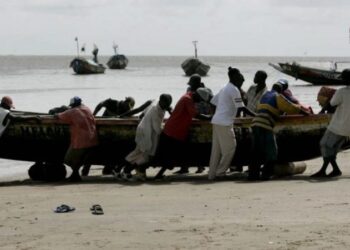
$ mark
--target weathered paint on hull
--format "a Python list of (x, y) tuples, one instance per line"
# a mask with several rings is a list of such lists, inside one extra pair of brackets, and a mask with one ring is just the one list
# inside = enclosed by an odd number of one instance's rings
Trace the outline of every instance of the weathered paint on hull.
[[(43, 119), (42, 123), (38, 124), (34, 122), (19, 122), (10, 125), (0, 140), (0, 158), (29, 161), (62, 162), (66, 151), (69, 145), (69, 128), (66, 124), (59, 123), (50, 117)], [(303, 117), (297, 116), (284, 118), (276, 125), (277, 142), (279, 150), (279, 154), (278, 161), (282, 163), (286, 162), (307, 160), (320, 156), (319, 142), (329, 122), (329, 115), (315, 115), (313, 116)], [(138, 120), (134, 119), (125, 120), (113, 118), (98, 118), (97, 122), (100, 144), (94, 151), (90, 160), (92, 164), (100, 165), (109, 164), (117, 164), (135, 147), (134, 140)], [(211, 142), (211, 124), (208, 122), (198, 121), (194, 121), (191, 129), (190, 138), (190, 145), (191, 157), (183, 157), (179, 156), (177, 160), (178, 165), (198, 166), (199, 165), (207, 166), (210, 158)], [(235, 126), (235, 130), (237, 142), (237, 149), (232, 165), (248, 165), (250, 159), (253, 157), (250, 152), (252, 140), (251, 129), (251, 119), (247, 118), (237, 119)], [(159, 166), (163, 165), (156, 157), (153, 166)], [(348, 148), (350, 144), (347, 142), (344, 148)]]

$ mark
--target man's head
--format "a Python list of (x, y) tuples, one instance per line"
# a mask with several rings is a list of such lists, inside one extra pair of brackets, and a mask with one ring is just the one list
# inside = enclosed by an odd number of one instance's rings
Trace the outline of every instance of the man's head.
[(329, 102), (335, 93), (336, 91), (336, 89), (330, 87), (322, 86), (319, 91), (317, 96), (317, 100), (319, 104), (321, 107), (325, 107)]
[(4, 96), (1, 101), (1, 107), (6, 108), (4, 109), (9, 109), (14, 108), (13, 102), (12, 98), (8, 96)]
[(254, 83), (259, 84), (265, 83), (265, 82), (267, 78), (267, 73), (264, 71), (260, 70), (256, 72), (254, 79)]
[(213, 94), (211, 90), (209, 88), (201, 87), (196, 90), (196, 93), (200, 96), (201, 100), (205, 102), (209, 102), (213, 96)]
[(228, 67), (228, 75), (230, 82), (239, 88), (241, 88), (242, 85), (244, 81), (244, 77), (243, 76), (237, 68)]
[(76, 96), (74, 96), (74, 97), (70, 99), (70, 101), (69, 106), (73, 108), (81, 105), (82, 101), (80, 97)]
[(193, 74), (190, 78), (188, 84), (190, 88), (191, 91), (196, 91), (200, 86), (201, 88), (201, 79), (200, 75), (197, 74)]
[(278, 92), (276, 93), (281, 93), (283, 88), (282, 85), (283, 84), (281, 84), (278, 82), (274, 84), (273, 83), (272, 90)]
[(133, 108), (135, 104), (135, 99), (132, 97), (126, 97), (124, 101), (125, 105), (126, 105), (128, 106), (130, 110), (133, 109)]
[(350, 69), (344, 69), (341, 74), (341, 78), (342, 78), (345, 85), (350, 85)]
[(159, 105), (161, 108), (161, 109), (169, 111), (171, 110), (172, 96), (169, 94), (161, 94), (159, 98)]
[(280, 83), (282, 87), (282, 91), (286, 91), (284, 90), (288, 89), (289, 85), (288, 80), (284, 79), (279, 79), (278, 81), (279, 85)]

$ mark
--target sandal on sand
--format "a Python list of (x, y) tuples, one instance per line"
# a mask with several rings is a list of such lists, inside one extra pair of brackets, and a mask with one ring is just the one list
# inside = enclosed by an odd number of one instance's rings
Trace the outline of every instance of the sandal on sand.
[(54, 210), (55, 213), (64, 213), (71, 212), (75, 210), (75, 208), (73, 207), (68, 206), (68, 205), (63, 204), (59, 206), (55, 209)]
[(97, 204), (93, 205), (90, 209), (92, 212), (92, 214), (97, 215), (103, 215), (104, 213), (103, 209), (102, 208), (99, 204)]

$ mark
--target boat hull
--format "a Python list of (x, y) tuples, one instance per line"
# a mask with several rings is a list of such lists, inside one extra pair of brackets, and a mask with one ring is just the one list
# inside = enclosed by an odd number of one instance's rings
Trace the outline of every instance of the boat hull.
[(269, 64), (274, 68), (279, 71), (288, 75), (294, 77), (298, 80), (299, 79), (313, 84), (314, 85), (345, 85), (341, 77), (341, 72), (336, 71), (319, 69), (303, 66), (296, 64), (283, 63), (279, 63), (279, 65)]
[[(49, 116), (45, 116), (40, 124), (33, 122), (17, 122), (10, 125), (5, 132), (0, 140), (0, 158), (37, 162), (38, 161), (54, 163), (62, 163), (66, 151), (69, 145), (70, 138), (68, 125), (61, 123)], [(304, 117), (298, 116), (285, 117), (278, 123), (275, 129), (278, 147), (278, 163), (308, 160), (320, 156), (319, 142), (328, 124), (330, 117), (327, 115), (316, 115)], [(97, 125), (100, 144), (94, 149), (89, 163), (98, 165), (115, 164), (121, 163), (127, 154), (135, 147), (134, 139), (138, 120), (134, 119), (101, 118), (97, 118)], [(209, 122), (199, 121), (194, 121), (191, 130), (189, 139), (190, 143), (191, 156), (183, 156), (179, 155), (176, 162), (178, 166), (184, 165), (189, 166), (207, 166), (209, 162), (211, 147), (212, 131), (212, 127)], [(237, 149), (233, 160), (232, 165), (248, 165), (250, 160), (253, 156), (251, 152), (252, 142), (251, 119), (247, 118), (238, 119), (234, 127), (237, 143)], [(161, 166), (166, 163), (161, 162), (156, 155), (152, 166)], [(349, 148), (349, 141), (344, 145), (344, 149)]]
[(98, 64), (90, 61), (83, 58), (76, 58), (72, 60), (70, 64), (70, 67), (72, 67), (74, 72), (77, 74), (99, 74), (104, 73), (106, 68), (101, 64)]
[(129, 61), (124, 55), (118, 54), (120, 55), (115, 55), (111, 57), (107, 63), (107, 66), (111, 69), (125, 69), (127, 66)]
[(187, 76), (190, 76), (194, 74), (198, 74), (201, 76), (206, 76), (209, 70), (210, 70), (210, 66), (206, 64), (205, 64), (198, 59), (196, 58), (187, 58), (181, 65), (181, 66)]

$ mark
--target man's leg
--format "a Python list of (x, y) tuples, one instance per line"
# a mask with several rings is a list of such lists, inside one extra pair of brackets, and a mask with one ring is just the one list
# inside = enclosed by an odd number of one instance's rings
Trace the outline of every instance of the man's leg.
[(221, 153), (220, 152), (220, 148), (219, 141), (217, 133), (218, 126), (216, 125), (212, 125), (212, 144), (210, 160), (209, 166), (208, 177), (209, 180), (214, 180), (216, 176), (216, 171), (220, 161), (220, 157)]
[(220, 147), (222, 154), (220, 162), (218, 168), (217, 166), (216, 174), (217, 176), (224, 175), (231, 164), (236, 148), (236, 140), (233, 128), (233, 126), (222, 126), (219, 135)]
[(334, 157), (330, 159), (330, 162), (333, 168), (332, 172), (327, 175), (327, 177), (334, 177), (341, 176), (342, 174), (341, 169), (340, 171), (338, 164), (337, 166), (336, 157)]

